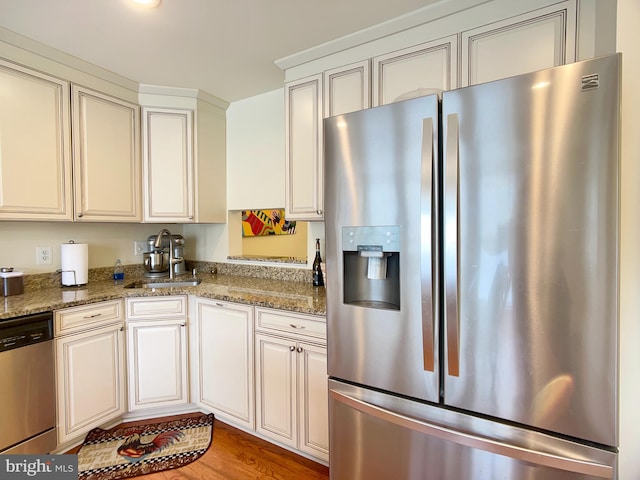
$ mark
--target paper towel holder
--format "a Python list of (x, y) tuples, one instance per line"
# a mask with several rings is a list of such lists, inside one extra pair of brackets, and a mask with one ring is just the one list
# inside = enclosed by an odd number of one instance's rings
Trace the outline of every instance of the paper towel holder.
[[(61, 256), (61, 268), (55, 272), (61, 274), (61, 283), (63, 287), (80, 287), (86, 285), (87, 281), (87, 244), (83, 243), (78, 244), (73, 240), (69, 240), (68, 242), (61, 245), (62, 249)], [(82, 258), (78, 259), (72, 254), (72, 261), (65, 261), (65, 246), (75, 249), (75, 247), (69, 247), (72, 245), (76, 246), (81, 249), (80, 251), (80, 256), (84, 255), (84, 262)]]
[(57, 272), (55, 273), (61, 273), (59, 274), (66, 273), (72, 273), (73, 275), (73, 284), (71, 285), (64, 285), (67, 286), (79, 286), (77, 282), (76, 275), (76, 270), (65, 270), (59, 269), (55, 271)]

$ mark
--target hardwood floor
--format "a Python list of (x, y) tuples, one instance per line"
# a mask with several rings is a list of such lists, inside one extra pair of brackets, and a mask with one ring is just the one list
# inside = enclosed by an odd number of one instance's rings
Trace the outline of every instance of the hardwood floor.
[[(216, 418), (214, 422), (214, 433), (210, 448), (201, 458), (183, 467), (143, 476), (137, 478), (148, 480), (256, 480), (329, 480), (329, 469), (325, 466), (314, 462), (233, 427), (220, 421)], [(177, 417), (169, 417), (153, 420), (153, 422), (188, 416), (182, 415)], [(146, 422), (130, 422), (123, 425), (132, 425), (141, 424)], [(77, 448), (68, 453), (77, 453)]]

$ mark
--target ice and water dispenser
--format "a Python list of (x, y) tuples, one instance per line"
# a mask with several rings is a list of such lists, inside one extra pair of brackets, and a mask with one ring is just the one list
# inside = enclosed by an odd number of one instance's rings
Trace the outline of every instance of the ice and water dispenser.
[(354, 227), (343, 227), (342, 234), (343, 273), (344, 303), (352, 305), (372, 308), (400, 310), (400, 237), (399, 226), (366, 226)]

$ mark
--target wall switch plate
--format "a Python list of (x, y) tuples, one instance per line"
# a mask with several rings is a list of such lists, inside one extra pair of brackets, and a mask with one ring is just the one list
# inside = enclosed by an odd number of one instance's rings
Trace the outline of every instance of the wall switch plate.
[(141, 255), (147, 251), (147, 247), (146, 242), (140, 241), (134, 241), (134, 255)]
[(36, 247), (36, 264), (41, 265), (48, 265), (52, 264), (52, 250), (50, 246), (46, 246), (42, 247)]

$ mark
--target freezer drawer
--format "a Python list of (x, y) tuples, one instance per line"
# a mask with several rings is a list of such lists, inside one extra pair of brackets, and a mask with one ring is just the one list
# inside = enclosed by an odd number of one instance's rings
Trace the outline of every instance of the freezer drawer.
[(434, 406), (423, 404), (330, 380), (330, 480), (386, 480), (391, 478), (401, 480), (591, 480), (616, 478), (617, 454), (612, 452), (560, 439), (541, 433), (496, 423)]

